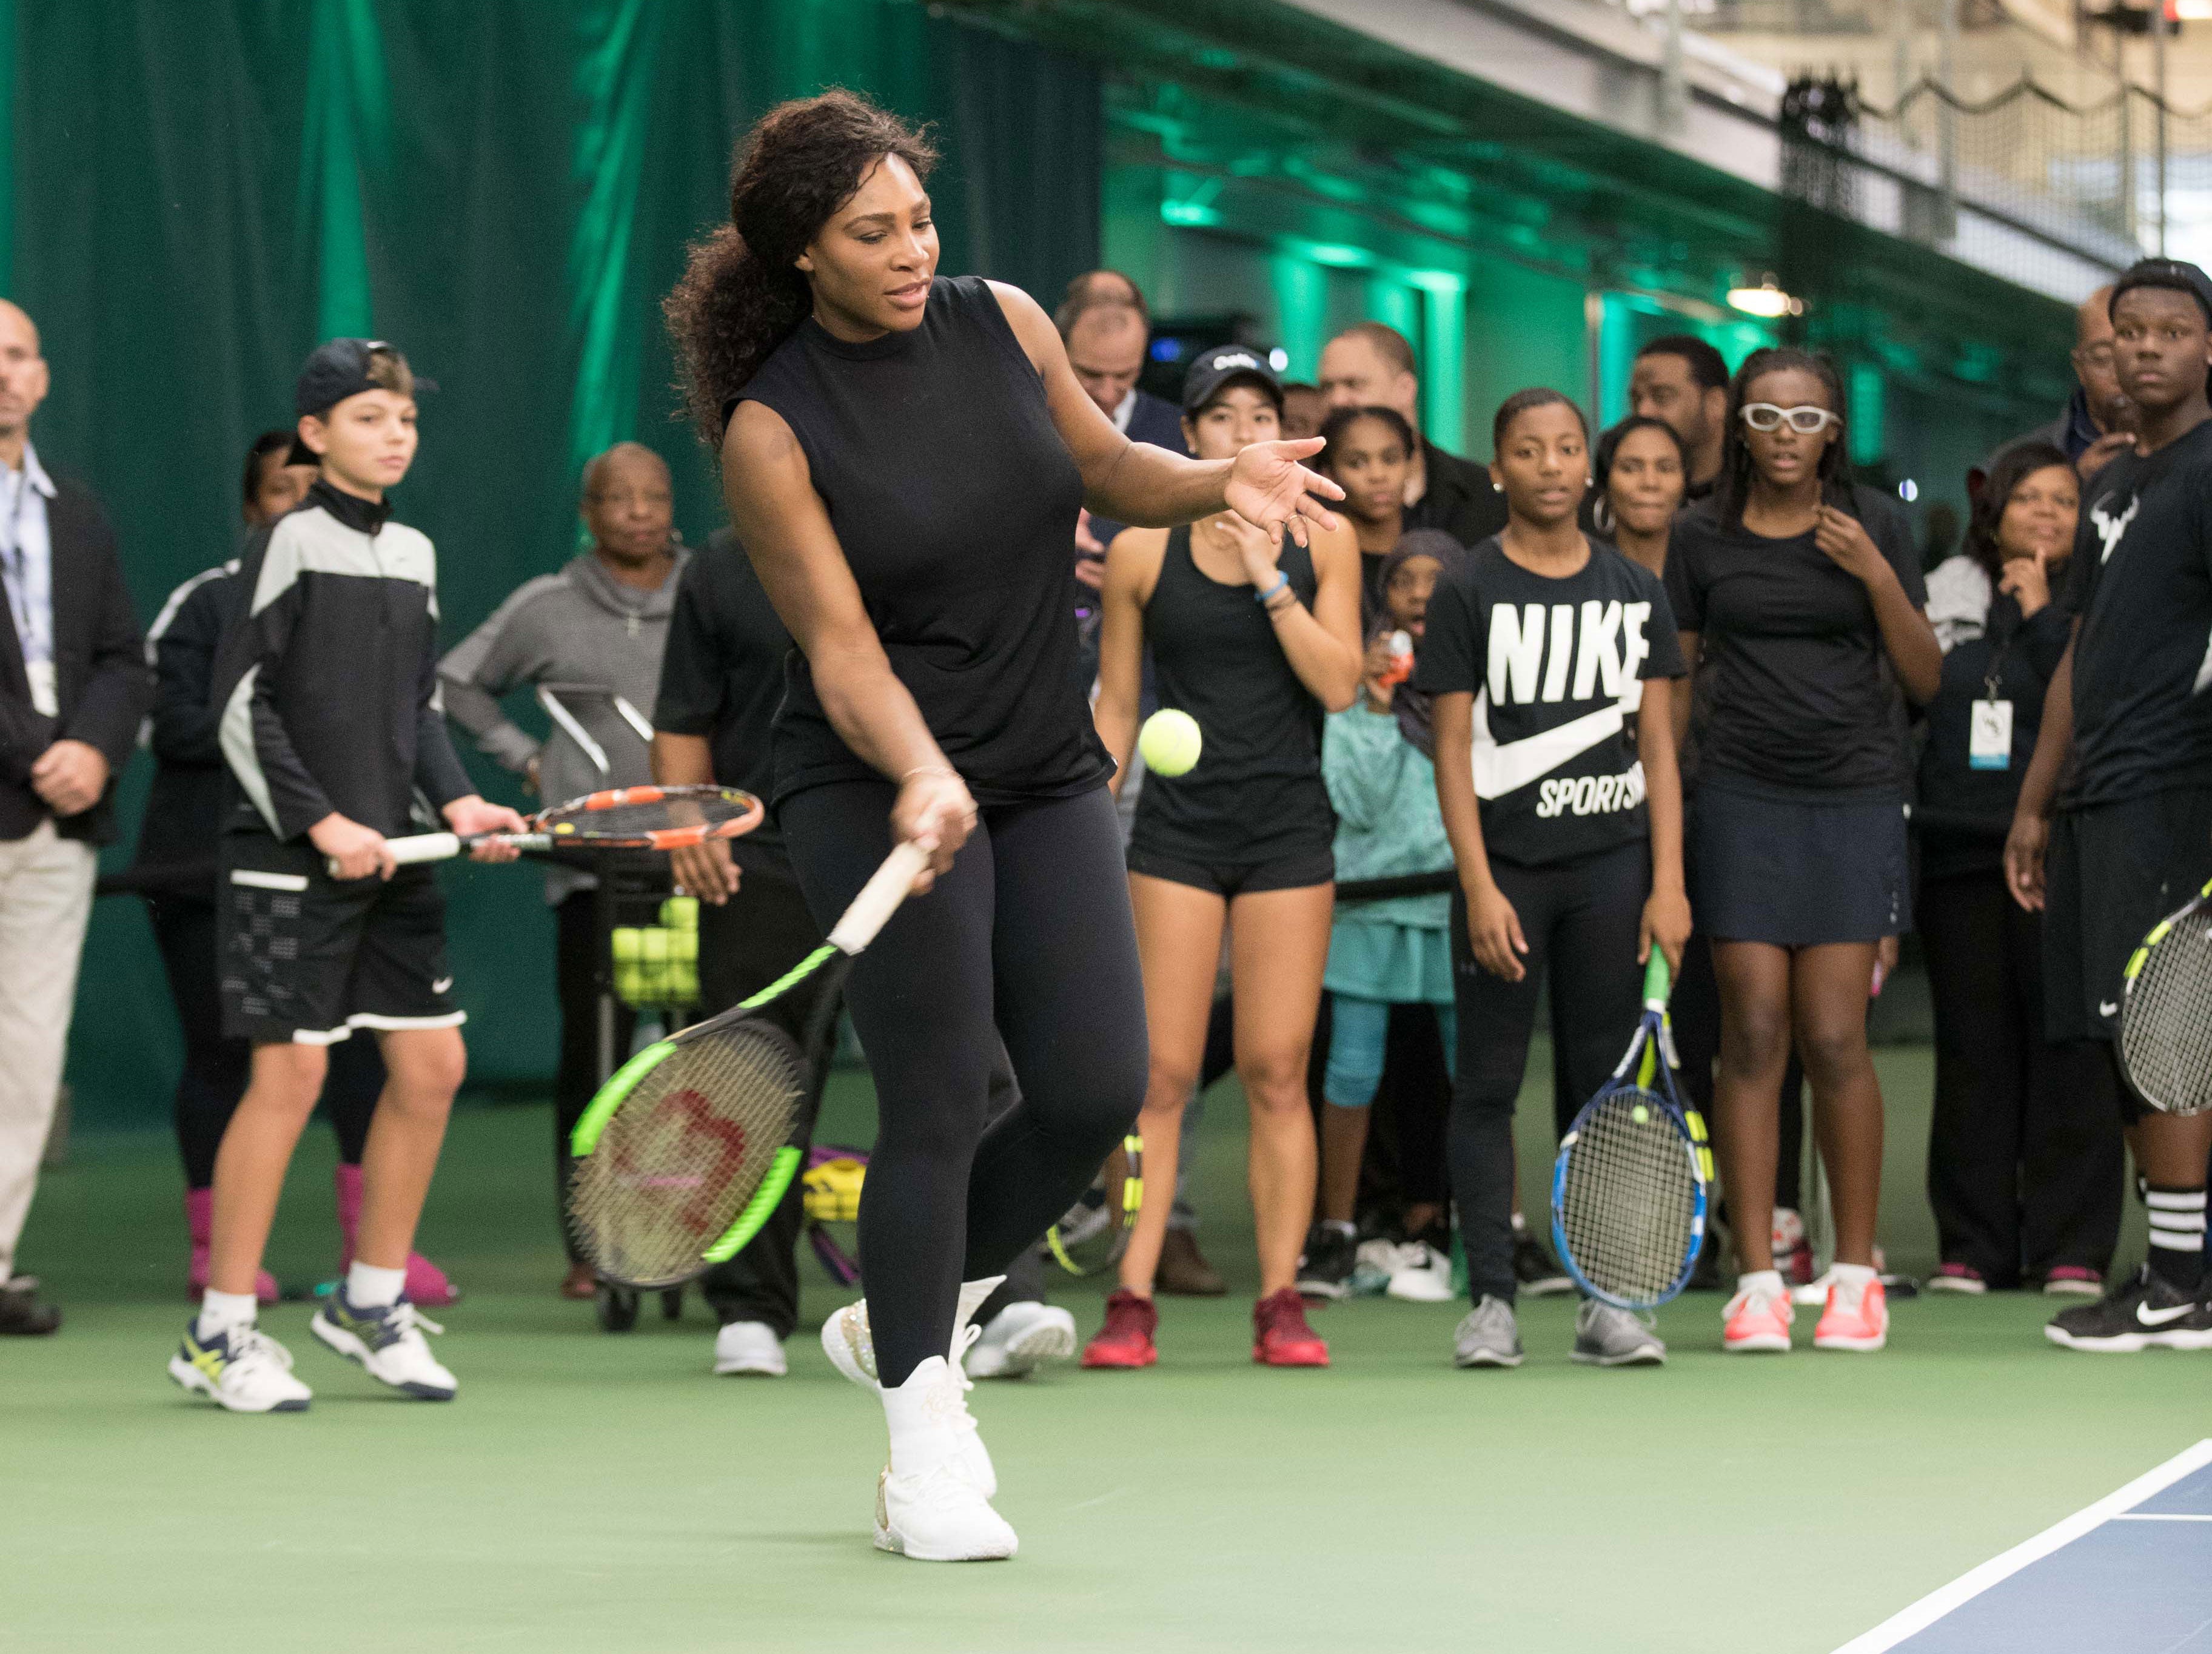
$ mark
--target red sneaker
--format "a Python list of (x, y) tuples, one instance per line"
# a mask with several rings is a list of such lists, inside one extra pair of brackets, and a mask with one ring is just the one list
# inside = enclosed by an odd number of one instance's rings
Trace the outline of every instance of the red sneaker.
[(1879, 1278), (1870, 1275), (1850, 1280), (1838, 1279), (1830, 1286), (1826, 1310), (1816, 1329), (1814, 1343), (1816, 1349), (1863, 1352), (1879, 1351), (1885, 1347), (1887, 1325), (1885, 1290)]
[(1253, 1313), (1255, 1326), (1254, 1362), (1273, 1366), (1318, 1367), (1329, 1365), (1328, 1347), (1307, 1323), (1304, 1300), (1293, 1286), (1256, 1301)]
[(1131, 1369), (1155, 1365), (1158, 1358), (1154, 1338), (1158, 1316), (1152, 1300), (1120, 1288), (1107, 1297), (1105, 1325), (1086, 1345), (1079, 1363), (1084, 1368)]

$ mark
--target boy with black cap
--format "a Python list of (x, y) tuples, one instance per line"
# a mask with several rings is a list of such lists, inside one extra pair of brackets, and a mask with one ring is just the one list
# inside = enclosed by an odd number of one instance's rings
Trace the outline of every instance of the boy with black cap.
[[(422, 1322), (404, 1294), (405, 1264), (465, 1058), (445, 959), (441, 898), (428, 868), (397, 868), (385, 839), (410, 831), (418, 791), (455, 833), (520, 830), (520, 818), (477, 796), (450, 744), (438, 698), (434, 551), (421, 532), (391, 522), (385, 492), (403, 479), (416, 449), (416, 381), (400, 352), (379, 340), (336, 339), (312, 354), (297, 380), (295, 462), (318, 464), (320, 474), (300, 504), (248, 543), (240, 577), (252, 595), (223, 640), (215, 678), (222, 748), (237, 796), (222, 843), (218, 963), (225, 1033), (253, 1042), (251, 1078), (216, 1160), (210, 1287), (168, 1371), (178, 1383), (236, 1412), (302, 1411), (311, 1398), (283, 1347), (255, 1329), (255, 1279), (289, 1158), (323, 1085), (326, 1048), (365, 1026), (378, 1035), (388, 1075), (369, 1128), (354, 1264), (311, 1323), (315, 1336), (405, 1395), (449, 1400), (456, 1381), (428, 1350)], [(478, 846), (478, 860), (510, 860), (513, 850)]]
[[(2212, 361), (2212, 281), (2193, 263), (2145, 258), (2117, 283), (2110, 302), (2118, 383), (2142, 413), (2137, 447), (2112, 461), (2087, 486), (2063, 604), (2073, 614), (2074, 635), (2049, 687), (2036, 751), (2022, 785), (2005, 854), (2008, 883), (2023, 907), (2042, 909), (2051, 1037), (2115, 1041), (2127, 958), (2152, 925), (2212, 879), (2212, 410), (2206, 387)], [(2133, 1144), (2150, 1217), (2148, 1262), (2100, 1301), (2062, 1312), (2045, 1327), (2051, 1341), (2073, 1349), (2131, 1353), (2151, 1346), (2212, 1350), (2212, 1315), (2204, 1270), (2206, 1156), (2212, 1148), (2212, 1116), (2184, 1118), (2143, 1109), (2121, 1076), (2124, 1105), (2139, 1119)]]

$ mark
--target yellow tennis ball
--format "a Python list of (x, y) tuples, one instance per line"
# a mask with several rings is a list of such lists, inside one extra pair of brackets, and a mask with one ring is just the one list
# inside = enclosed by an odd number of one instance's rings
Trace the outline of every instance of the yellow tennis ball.
[(676, 932), (696, 931), (698, 903), (695, 897), (685, 896), (672, 896), (661, 903), (659, 915), (663, 925)]
[(1166, 708), (1152, 715), (1143, 725), (1138, 747), (1148, 769), (1169, 778), (1188, 774), (1199, 760), (1203, 745), (1200, 726), (1186, 711)]
[(634, 927), (617, 927), (611, 932), (611, 955), (617, 963), (633, 963), (641, 957), (641, 930)]
[(1650, 1118), (1648, 1105), (1638, 1104), (1632, 1109), (1632, 1118), (1636, 1124), (1642, 1125), (1647, 1123)]
[(639, 933), (639, 958), (650, 967), (665, 962), (670, 956), (670, 933), (667, 929), (657, 927), (641, 927)]

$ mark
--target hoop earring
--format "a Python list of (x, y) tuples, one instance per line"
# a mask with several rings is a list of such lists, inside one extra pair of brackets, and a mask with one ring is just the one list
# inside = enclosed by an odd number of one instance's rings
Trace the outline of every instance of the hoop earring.
[(1613, 517), (1607, 497), (1601, 494), (1592, 507), (1592, 520), (1595, 526), (1602, 533), (1610, 533), (1613, 526)]

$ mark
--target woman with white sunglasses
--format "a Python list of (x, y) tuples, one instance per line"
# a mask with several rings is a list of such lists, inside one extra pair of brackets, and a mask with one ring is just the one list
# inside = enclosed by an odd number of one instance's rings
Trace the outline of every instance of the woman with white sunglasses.
[[(1927, 618), (1920, 562), (1902, 514), (1881, 494), (1849, 481), (1840, 386), (1826, 361), (1802, 351), (1774, 348), (1748, 356), (1732, 386), (1721, 479), (1714, 497), (1676, 521), (1665, 577), (1687, 661), (1710, 668), (1712, 691), (1698, 702), (1702, 774), (1690, 824), (1688, 880), (1699, 927), (1711, 936), (1723, 1011), (1714, 1134), (1741, 1274), (1724, 1314), (1724, 1349), (1787, 1351), (1793, 1310), (1769, 1246), (1778, 1144), (1777, 1098), (1793, 1037), (1813, 1092), (1816, 1135), (1831, 1183), (1837, 1248), (1815, 1347), (1868, 1352), (1883, 1347), (1888, 1318), (1873, 1254), (1882, 1141), (1882, 1098), (1866, 1043), (1866, 1004), (1880, 941), (1910, 928), (1903, 714), (1896, 690), (1924, 704), (1940, 685), (1942, 655)], [(1677, 695), (1677, 725), (1689, 722), (1687, 694)]]

